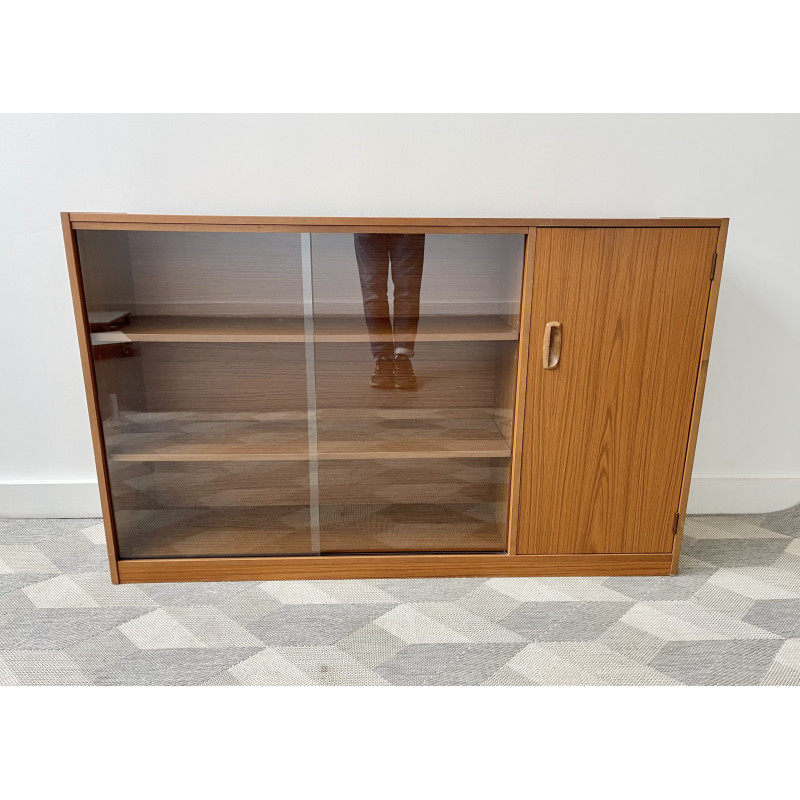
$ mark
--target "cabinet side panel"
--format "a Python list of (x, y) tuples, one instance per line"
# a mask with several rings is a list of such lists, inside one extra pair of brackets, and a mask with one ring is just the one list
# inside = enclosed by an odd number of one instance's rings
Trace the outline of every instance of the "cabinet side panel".
[(117, 560), (118, 556), (111, 509), (109, 484), (104, 453), (100, 414), (93, 368), (90, 337), (87, 319), (76, 237), (70, 223), (69, 214), (63, 213), (61, 217), (77, 331), (95, 458), (112, 582), (118, 585), (119, 579)]
[[(519, 553), (670, 553), (691, 420), (717, 230), (632, 228), (560, 229), (538, 230), (524, 442), (522, 481), (529, 491), (521, 507)], [(542, 336), (548, 322), (561, 322), (560, 360), (555, 368), (544, 368)]]
[(721, 281), (728, 227), (728, 219), (723, 219), (720, 227), (716, 249), (716, 261), (714, 277), (711, 288), (706, 316), (701, 357), (694, 400), (691, 427), (684, 469), (679, 510), (680, 516), (674, 540), (671, 569), (671, 574), (677, 574), (685, 522), (685, 518), (697, 441), (703, 399), (708, 368), (714, 323)]

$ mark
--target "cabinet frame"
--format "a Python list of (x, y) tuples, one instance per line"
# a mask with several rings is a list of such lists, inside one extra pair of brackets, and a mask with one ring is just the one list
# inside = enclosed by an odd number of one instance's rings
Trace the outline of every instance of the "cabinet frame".
[[(724, 218), (600, 219), (517, 219), (268, 217), (237, 217), (87, 213), (62, 212), (61, 217), (103, 516), (112, 583), (189, 581), (406, 577), (622, 575), (664, 575), (677, 573), (696, 442), (729, 221)], [(110, 487), (76, 234), (78, 230), (123, 230), (231, 232), (356, 233), (476, 233), (525, 235), (525, 244), (517, 358), (506, 553), (478, 554), (446, 554), (332, 555), (142, 559), (120, 559), (110, 499)], [(536, 230), (541, 227), (583, 228), (588, 227), (716, 228), (719, 232), (713, 277), (709, 272), (710, 285), (696, 383), (672, 551), (664, 553), (618, 554), (518, 555), (516, 551), (520, 495), (524, 490), (520, 478), (533, 285)]]

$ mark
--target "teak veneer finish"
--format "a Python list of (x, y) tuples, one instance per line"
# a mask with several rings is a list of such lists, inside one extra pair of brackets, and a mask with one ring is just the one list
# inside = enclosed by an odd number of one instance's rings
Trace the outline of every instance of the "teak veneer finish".
[(713, 268), (713, 279), (707, 306), (699, 368), (693, 402), (691, 426), (682, 479), (679, 512), (672, 551), (671, 574), (677, 574), (689, 494), (692, 470), (699, 429), (700, 415), (709, 361), (713, 329), (720, 287), (729, 221), (728, 219), (722, 219), (720, 226)]
[[(619, 220), (223, 217), (64, 213), (62, 220), (113, 582), (464, 576), (586, 575), (665, 575), (677, 569), (728, 224), (727, 219), (672, 218)], [(207, 313), (208, 290), (228, 267), (214, 264), (215, 252), (181, 264), (175, 278), (161, 277), (158, 258), (137, 273), (131, 265), (155, 239), (140, 239), (130, 249), (124, 237), (161, 237), (167, 232), (250, 234), (412, 233), (519, 237), (524, 246), (517, 309), (507, 312), (422, 313), (415, 362), (424, 392), (384, 394), (364, 390), (363, 351), (371, 339), (359, 313), (325, 313), (326, 303), (338, 303), (334, 284), (320, 282), (314, 317), (294, 275), (278, 313), (260, 314), (259, 296), (242, 298), (232, 314)], [(95, 297), (143, 296), (138, 312), (122, 303), (87, 305), (87, 290)], [(181, 292), (192, 292), (193, 270), (205, 270), (200, 299), (182, 307)], [(137, 518), (149, 520), (133, 540), (128, 527)], [(81, 256), (92, 259), (91, 274), (83, 275)], [(248, 272), (257, 247), (244, 248)], [(493, 520), (502, 508), (504, 536)], [(158, 508), (164, 491), (175, 505)], [(395, 521), (390, 509), (406, 509)]]
[(671, 552), (688, 437), (710, 285), (709, 278), (719, 232), (712, 228), (672, 229), (577, 229), (553, 228), (538, 232), (532, 330), (544, 330), (552, 319), (560, 321), (563, 340), (557, 367), (544, 369), (535, 352), (530, 360), (523, 448), (523, 482), (532, 488), (523, 498), (518, 553), (636, 553)]
[[(93, 333), (92, 343), (139, 342), (261, 343), (306, 342), (303, 317), (290, 317), (274, 319), (261, 319), (253, 317), (193, 317), (143, 316), (120, 326), (114, 331)], [(422, 317), (416, 338), (416, 342), (474, 341), (513, 341), (519, 339), (519, 332), (498, 316), (482, 316)], [(320, 316), (315, 321), (313, 339), (318, 342), (339, 343), (370, 342), (370, 337), (362, 317), (334, 317)], [(375, 334), (375, 341), (389, 340), (385, 335)]]
[[(158, 414), (141, 416), (157, 418), (140, 422), (125, 422), (107, 427), (106, 444), (107, 457), (112, 461), (294, 461), (308, 459), (307, 418), (298, 412), (295, 419), (284, 419), (272, 424), (278, 429), (272, 437), (260, 432), (266, 414), (255, 420), (242, 413), (230, 419), (205, 419), (200, 415), (164, 415), (164, 421), (158, 421)], [(460, 412), (453, 410), (450, 421), (443, 421), (433, 438), (424, 424), (436, 415), (417, 414), (411, 418), (379, 416), (365, 412), (359, 415), (337, 416), (318, 412), (317, 455), (320, 460), (381, 459), (482, 458), (509, 457), (511, 449), (489, 411)], [(402, 436), (394, 436), (380, 425), (387, 420), (403, 422)]]
[(196, 581), (258, 580), (339, 579), (430, 577), (479, 577), (665, 575), (669, 573), (671, 554), (636, 555), (624, 554), (600, 554), (592, 556), (512, 556), (500, 554), (453, 555), (326, 556), (315, 559), (313, 575), (307, 557), (172, 559), (125, 560), (120, 562), (120, 581), (126, 583), (145, 583), (171, 581), (191, 582)]
[(208, 225), (220, 225), (229, 230), (231, 226), (266, 225), (281, 225), (294, 230), (309, 230), (323, 226), (351, 232), (358, 227), (383, 227), (396, 228), (406, 231), (410, 228), (418, 227), (425, 231), (435, 228), (464, 228), (474, 232), (485, 228), (574, 227), (719, 227), (724, 220), (712, 218), (607, 219), (499, 218), (460, 218), (322, 217), (201, 216), (71, 212), (67, 215), (75, 229), (86, 223), (94, 223), (118, 226), (125, 224), (156, 224), (169, 225), (188, 224), (197, 226)]

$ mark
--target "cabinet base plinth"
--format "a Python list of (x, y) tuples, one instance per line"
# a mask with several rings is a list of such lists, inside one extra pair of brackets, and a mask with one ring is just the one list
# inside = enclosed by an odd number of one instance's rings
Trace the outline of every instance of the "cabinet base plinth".
[(617, 575), (640, 576), (670, 574), (672, 553), (648, 554), (536, 555), (509, 556), (504, 554), (476, 555), (348, 556), (172, 559), (122, 560), (118, 562), (120, 583), (293, 580), (389, 578), (583, 576), (608, 576)]

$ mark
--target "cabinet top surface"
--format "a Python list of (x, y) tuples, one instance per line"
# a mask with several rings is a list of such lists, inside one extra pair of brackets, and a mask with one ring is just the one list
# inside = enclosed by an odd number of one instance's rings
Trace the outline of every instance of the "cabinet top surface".
[(71, 212), (63, 213), (74, 228), (94, 224), (106, 226), (159, 225), (269, 226), (298, 228), (343, 227), (362, 227), (487, 228), (491, 227), (524, 229), (530, 227), (719, 227), (726, 219), (722, 218), (673, 217), (629, 219), (597, 218), (444, 218), (422, 217), (290, 217), (268, 216), (217, 216)]

